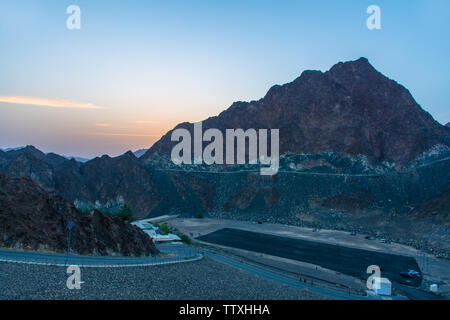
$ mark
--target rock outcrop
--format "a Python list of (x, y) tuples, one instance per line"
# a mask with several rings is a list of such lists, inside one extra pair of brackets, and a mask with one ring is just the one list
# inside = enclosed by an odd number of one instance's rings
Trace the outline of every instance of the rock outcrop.
[(71, 252), (77, 254), (140, 256), (154, 255), (158, 253), (152, 239), (140, 229), (116, 217), (110, 217), (96, 210), (86, 213), (78, 210), (59, 195), (49, 193), (40, 186), (28, 178), (11, 178), (0, 175), (0, 247), (29, 250), (49, 251), (62, 253), (66, 252), (67, 246), (68, 225), (71, 220), (75, 223), (71, 235)]

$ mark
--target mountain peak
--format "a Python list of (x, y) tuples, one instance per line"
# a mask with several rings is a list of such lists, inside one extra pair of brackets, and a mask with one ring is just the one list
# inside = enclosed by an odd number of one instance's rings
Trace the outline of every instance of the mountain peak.
[[(309, 153), (314, 154), (329, 151), (355, 156), (366, 156), (372, 164), (387, 161), (403, 165), (438, 144), (450, 145), (450, 134), (426, 112), (420, 107), (406, 88), (385, 76), (374, 68), (367, 58), (362, 57), (357, 60), (337, 63), (327, 72), (307, 70), (290, 83), (272, 86), (263, 99), (250, 102), (236, 102), (217, 116), (203, 121), (203, 129), (215, 128), (223, 131), (228, 128), (278, 128), (280, 132), (280, 155), (287, 153)], [(170, 138), (170, 131), (156, 142), (142, 158), (145, 162), (154, 153), (169, 155), (174, 145)], [(193, 132), (193, 124), (187, 124), (182, 126)]]
[(118, 157), (129, 158), (135, 159), (137, 158), (133, 152), (129, 150), (129, 151), (126, 152), (122, 155)]
[(24, 154), (28, 154), (33, 156), (41, 160), (45, 157), (45, 154), (41, 151), (35, 147), (31, 145), (28, 145), (22, 148), (19, 148), (8, 151), (7, 152), (8, 155), (13, 156)]
[(333, 68), (339, 68), (343, 67), (345, 68), (364, 69), (370, 68), (374, 69), (374, 68), (370, 63), (368, 59), (364, 57), (360, 57), (359, 59), (336, 63), (333, 67), (330, 68), (330, 72)]
[(386, 79), (386, 77), (380, 73), (372, 66), (367, 58), (362, 57), (356, 60), (344, 62), (340, 62), (336, 64), (327, 72), (332, 78), (338, 82), (344, 81), (345, 82), (354, 82), (367, 80), (372, 82), (375, 78), (382, 79)]

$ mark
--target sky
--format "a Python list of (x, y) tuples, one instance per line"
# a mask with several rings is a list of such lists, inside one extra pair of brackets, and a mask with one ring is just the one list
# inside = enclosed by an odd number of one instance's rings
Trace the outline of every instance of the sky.
[[(159, 137), (178, 123), (198, 121), (219, 113), (236, 101), (259, 100), (272, 85), (290, 82), (307, 69), (326, 71), (337, 62), (367, 57), (376, 69), (408, 88), (418, 103), (443, 125), (450, 121), (450, 0), (345, 1), (325, 0), (310, 1), (266, 0), (164, 0), (159, 1), (77, 0), (0, 0), (0, 148), (33, 145), (44, 151), (90, 158), (105, 154), (116, 156), (130, 150), (150, 147)], [(366, 25), (368, 6), (374, 4), (381, 9), (381, 29), (369, 30)], [(69, 30), (65, 24), (70, 15), (66, 11), (71, 4), (81, 8), (81, 29)]]

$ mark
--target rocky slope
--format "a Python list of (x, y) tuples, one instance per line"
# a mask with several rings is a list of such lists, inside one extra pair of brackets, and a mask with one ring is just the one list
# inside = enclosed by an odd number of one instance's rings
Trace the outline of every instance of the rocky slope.
[(120, 219), (107, 216), (96, 210), (86, 213), (82, 213), (60, 196), (55, 194), (50, 194), (30, 179), (26, 178), (7, 178), (0, 174), (0, 247), (31, 250), (41, 250), (59, 252), (65, 252), (67, 247), (67, 226), (70, 221), (74, 221), (75, 225), (72, 230), (71, 239), (72, 253), (83, 254), (139, 256), (154, 255), (158, 252), (151, 238), (139, 229)]
[[(325, 73), (318, 71), (305, 71), (291, 83), (273, 86), (261, 100), (249, 102), (236, 102), (221, 114), (203, 121), (203, 129), (216, 128), (220, 130), (242, 128), (267, 129), (280, 128), (280, 155), (289, 152), (294, 154), (307, 153), (314, 154), (330, 150), (343, 154), (356, 156), (365, 155), (371, 163), (392, 162), (401, 166), (439, 143), (450, 147), (450, 130), (437, 122), (418, 105), (408, 90), (396, 82), (386, 77), (371, 66), (367, 59), (361, 58), (357, 60), (337, 64)], [(171, 142), (171, 130), (165, 135), (142, 157), (147, 160), (152, 154), (169, 155), (176, 142)], [(181, 123), (176, 128), (187, 128), (193, 134), (193, 123)]]

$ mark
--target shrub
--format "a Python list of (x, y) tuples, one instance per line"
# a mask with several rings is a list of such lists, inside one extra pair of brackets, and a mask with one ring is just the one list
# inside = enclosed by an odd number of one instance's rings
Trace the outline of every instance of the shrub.
[(166, 225), (168, 224), (162, 224), (157, 227), (159, 227), (159, 231), (162, 235), (166, 235), (170, 233), (170, 230), (168, 226)]
[(121, 206), (121, 207), (117, 213), (117, 216), (127, 221), (132, 221), (134, 220), (134, 216), (132, 208), (129, 205), (125, 204)]
[(203, 213), (198, 213), (196, 216), (196, 218), (201, 219), (205, 218), (204, 217)]

